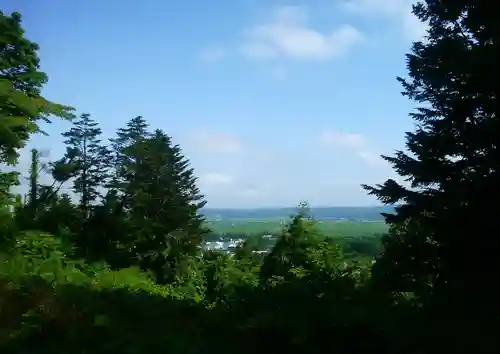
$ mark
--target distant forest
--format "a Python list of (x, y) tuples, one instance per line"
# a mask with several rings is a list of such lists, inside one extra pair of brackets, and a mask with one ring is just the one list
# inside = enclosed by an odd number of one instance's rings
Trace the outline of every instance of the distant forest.
[[(332, 219), (342, 219), (340, 218), (359, 220), (384, 220), (382, 213), (392, 213), (395, 208), (388, 206), (364, 207), (313, 207), (310, 209), (313, 217), (319, 220)], [(266, 208), (244, 209), (216, 208), (203, 208), (202, 212), (208, 220), (217, 218), (226, 219), (258, 219), (263, 220), (275, 218), (285, 218), (296, 213), (298, 209), (293, 207), (288, 207), (284, 208)]]

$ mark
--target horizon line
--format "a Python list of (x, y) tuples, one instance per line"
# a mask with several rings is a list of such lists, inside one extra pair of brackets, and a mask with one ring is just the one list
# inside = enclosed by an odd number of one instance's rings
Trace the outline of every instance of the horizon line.
[[(301, 206), (280, 206), (258, 207), (208, 207), (204, 206), (201, 210), (206, 209), (232, 210), (254, 210), (277, 209), (283, 209), (298, 208)], [(343, 206), (310, 206), (311, 209), (337, 208), (371, 208), (392, 207), (389, 205), (380, 205), (358, 206)]]

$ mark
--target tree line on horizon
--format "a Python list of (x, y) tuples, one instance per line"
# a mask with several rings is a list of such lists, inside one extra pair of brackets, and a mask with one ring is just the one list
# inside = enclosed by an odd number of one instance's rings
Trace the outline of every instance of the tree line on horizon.
[[(251, 242), (244, 243), (232, 256), (217, 252), (202, 252), (200, 245), (208, 231), (199, 210), (207, 203), (196, 185), (196, 175), (180, 148), (165, 131), (151, 128), (141, 115), (132, 119), (108, 142), (103, 141), (98, 123), (88, 114), (77, 115), (73, 108), (47, 100), (41, 93), (48, 76), (39, 70), (38, 45), (25, 37), (20, 13), (0, 14), (0, 351), (8, 353), (176, 353), (257, 353), (267, 350), (271, 352), (436, 354), (441, 353), (498, 353), (500, 346), (496, 325), (499, 294), (491, 278), (498, 272), (498, 240), (491, 234), (497, 226), (496, 210), (486, 202), (499, 196), (499, 92), (500, 26), (493, 3), (482, 0), (428, 0), (415, 4), (413, 14), (429, 25), (426, 40), (415, 42), (407, 56), (408, 79), (399, 78), (405, 94), (418, 105), (411, 115), (416, 124), (414, 131), (406, 133), (406, 150), (384, 157), (408, 183), (406, 187), (390, 179), (379, 185), (363, 187), (385, 204), (394, 206), (394, 212), (383, 214), (390, 230), (383, 240), (383, 250), (374, 262), (348, 261), (340, 245), (320, 232), (305, 203), (290, 218), (267, 256), (256, 256)], [(44, 164), (37, 150), (32, 150), (27, 199), (13, 192), (19, 182), (19, 171), (7, 171), (4, 165), (16, 166), (20, 151), (32, 135), (40, 132), (40, 124), (57, 118), (70, 120), (73, 127), (64, 133), (66, 152), (57, 160)], [(39, 183), (44, 170), (54, 177), (51, 185)], [(77, 198), (71, 199), (60, 186), (69, 185)]]
[[(263, 220), (276, 219), (282, 219), (295, 214), (301, 209), (297, 207), (253, 208), (221, 208), (211, 207), (207, 205), (201, 209), (201, 213), (205, 216), (208, 221), (225, 221), (233, 219)], [(310, 206), (310, 214), (318, 220), (343, 219), (358, 221), (359, 220), (380, 221), (384, 221), (383, 213), (391, 213), (395, 210), (393, 206), (388, 206), (381, 205), (377, 206), (350, 206), (346, 207), (340, 206)]]

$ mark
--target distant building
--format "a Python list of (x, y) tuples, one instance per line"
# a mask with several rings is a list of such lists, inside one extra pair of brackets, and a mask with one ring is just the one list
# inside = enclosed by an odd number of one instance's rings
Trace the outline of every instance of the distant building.
[(242, 239), (233, 239), (235, 240), (221, 241), (208, 241), (203, 245), (203, 249), (208, 250), (214, 250), (230, 252), (240, 245), (246, 240)]

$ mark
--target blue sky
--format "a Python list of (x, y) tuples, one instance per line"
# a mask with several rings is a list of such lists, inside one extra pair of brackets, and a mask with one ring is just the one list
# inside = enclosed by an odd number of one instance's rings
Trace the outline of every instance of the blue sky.
[[(136, 1), (100, 0), (72, 1), (63, 0), (25, 1), (7, 0), (2, 7), (3, 12), (19, 11), (28, 37), (39, 44), (42, 69), (50, 76), (43, 95), (54, 101), (74, 106), (79, 114), (88, 112), (100, 123), (106, 137), (110, 137), (132, 117), (142, 114), (154, 128), (162, 128), (184, 149), (199, 177), (199, 186), (212, 207), (249, 207), (292, 206), (305, 199), (313, 205), (372, 205), (377, 202), (360, 189), (360, 183), (379, 183), (394, 175), (390, 167), (377, 156), (403, 147), (404, 132), (412, 129), (413, 124), (408, 115), (414, 104), (403, 97), (395, 76), (406, 74), (404, 54), (409, 50), (412, 40), (421, 38), (425, 29), (410, 13), (411, 0), (292, 0)], [(60, 133), (68, 129), (69, 123), (55, 122), (45, 128), (50, 137), (35, 136), (28, 146), (46, 150), (52, 160), (60, 157), (64, 150)], [(26, 169), (28, 156), (24, 151), (21, 156), (20, 169)]]

